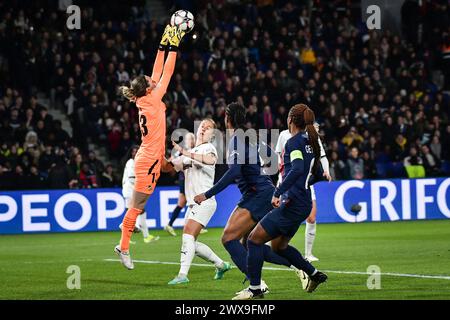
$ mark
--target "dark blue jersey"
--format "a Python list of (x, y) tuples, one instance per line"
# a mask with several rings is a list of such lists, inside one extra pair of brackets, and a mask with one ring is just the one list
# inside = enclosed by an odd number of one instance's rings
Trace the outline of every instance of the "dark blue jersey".
[(259, 154), (259, 148), (257, 144), (249, 142), (249, 139), (245, 139), (241, 134), (234, 134), (231, 138), (227, 153), (227, 163), (229, 168), (222, 178), (209, 190), (205, 194), (207, 198), (209, 198), (217, 194), (226, 188), (230, 183), (236, 183), (242, 194), (252, 191), (253, 192), (264, 191), (270, 188), (273, 188), (273, 184), (269, 176), (262, 174), (261, 164)]
[(314, 162), (314, 155), (312, 147), (309, 143), (307, 133), (301, 132), (289, 139), (285, 145), (283, 157), (284, 161), (284, 169), (282, 183), (275, 191), (274, 196), (278, 197), (283, 194), (292, 201), (294, 205), (304, 207), (311, 207), (311, 197), (309, 189), (309, 183), (311, 176), (312, 167)]

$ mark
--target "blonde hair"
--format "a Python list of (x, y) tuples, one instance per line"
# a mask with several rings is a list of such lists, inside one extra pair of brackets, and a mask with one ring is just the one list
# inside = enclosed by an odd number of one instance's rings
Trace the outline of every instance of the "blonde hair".
[(125, 86), (120, 86), (119, 89), (122, 95), (127, 99), (132, 102), (134, 102), (136, 101), (136, 97), (132, 88)]
[(130, 87), (126, 86), (121, 86), (119, 89), (124, 97), (128, 99), (130, 101), (135, 102), (137, 98), (141, 97), (146, 95), (147, 89), (148, 86), (149, 88), (149, 84), (147, 80), (144, 75), (140, 75), (131, 81), (131, 85)]
[(215, 122), (212, 118), (206, 118), (201, 121), (207, 121), (211, 123), (212, 124), (214, 129), (218, 128), (217, 127), (216, 123)]

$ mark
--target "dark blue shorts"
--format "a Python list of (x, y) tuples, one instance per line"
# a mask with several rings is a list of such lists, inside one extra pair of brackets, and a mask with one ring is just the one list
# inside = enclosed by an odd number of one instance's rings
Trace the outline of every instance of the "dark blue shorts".
[(275, 238), (281, 235), (291, 238), (295, 235), (303, 221), (310, 215), (311, 207), (306, 208), (306, 207), (295, 206), (288, 200), (287, 202), (283, 200), (279, 208), (275, 208), (270, 211), (260, 222), (261, 225), (269, 235)]
[(262, 191), (253, 192), (249, 192), (243, 195), (238, 203), (238, 207), (246, 209), (250, 212), (253, 219), (258, 223), (267, 213), (273, 209), (271, 202), (272, 197), (274, 192), (274, 188), (269, 188)]

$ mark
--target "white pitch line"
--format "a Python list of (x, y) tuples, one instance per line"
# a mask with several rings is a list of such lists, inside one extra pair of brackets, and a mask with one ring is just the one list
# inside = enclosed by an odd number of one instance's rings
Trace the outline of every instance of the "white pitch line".
[[(353, 271), (347, 271), (325, 270), (321, 270), (321, 271), (330, 273), (343, 274), (369, 275), (392, 276), (401, 277), (422, 278), (435, 279), (450, 280), (450, 276), (426, 275), (413, 274), (395, 273), (388, 272), (386, 273), (372, 273)], [(175, 262), (154, 261), (142, 260), (134, 260), (132, 261), (138, 263), (151, 264), (174, 265), (178, 265), (181, 263)], [(294, 271), (289, 268), (269, 267), (263, 267), (264, 270), (287, 271)], [(211, 264), (193, 263), (192, 262), (191, 266), (206, 267), (215, 267)], [(120, 259), (104, 259), (104, 261), (115, 262), (120, 262)]]

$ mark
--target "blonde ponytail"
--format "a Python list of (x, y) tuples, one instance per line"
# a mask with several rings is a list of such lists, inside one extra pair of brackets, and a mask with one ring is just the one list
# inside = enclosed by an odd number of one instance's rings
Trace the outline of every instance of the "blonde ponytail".
[(132, 88), (125, 86), (121, 86), (119, 89), (123, 96), (127, 99), (132, 102), (134, 102), (136, 101), (136, 97), (134, 92)]

